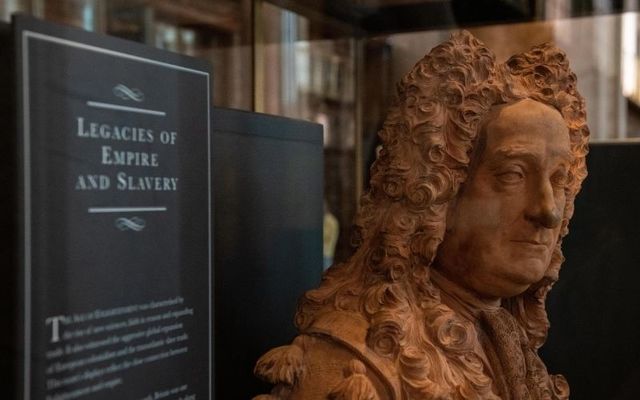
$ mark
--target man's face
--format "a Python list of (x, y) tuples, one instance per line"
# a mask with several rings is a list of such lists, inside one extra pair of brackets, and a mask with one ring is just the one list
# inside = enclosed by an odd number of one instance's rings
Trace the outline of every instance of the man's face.
[(541, 280), (549, 264), (558, 237), (565, 204), (565, 190), (571, 157), (568, 130), (559, 112), (541, 103), (527, 99), (516, 103), (493, 108), (485, 130), (485, 146), (475, 163), (458, 197), (449, 207), (447, 218), (447, 231), (438, 252), (435, 266), (449, 278), (488, 299), (511, 297), (523, 292), (532, 284)]

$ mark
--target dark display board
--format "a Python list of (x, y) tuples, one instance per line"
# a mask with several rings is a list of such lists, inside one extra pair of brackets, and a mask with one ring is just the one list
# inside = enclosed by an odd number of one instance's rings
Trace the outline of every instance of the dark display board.
[(208, 63), (126, 42), (18, 16), (14, 24), (18, 145), (16, 202), (19, 209), (18, 230), (18, 341), (20, 349), (17, 396), (25, 400), (116, 399), (158, 400), (163, 399), (199, 400), (212, 398), (212, 322), (212, 225), (210, 101), (210, 76)]
[(640, 171), (640, 143), (621, 143), (617, 144), (591, 144), (587, 161), (589, 174), (575, 203), (575, 214), (570, 225), (570, 233), (563, 243), (563, 250), (566, 260), (560, 272), (560, 279), (548, 296), (547, 307), (551, 325), (548, 339), (541, 352), (550, 372), (564, 374), (569, 381), (572, 399), (627, 400), (640, 400), (640, 186), (638, 182)]
[(293, 322), (297, 300), (306, 290), (319, 285), (322, 270), (323, 166), (322, 130), (320, 125), (278, 117), (225, 109), (214, 109), (214, 181), (217, 188), (215, 198), (215, 266), (215, 383), (217, 399), (249, 399), (258, 394), (268, 393), (272, 385), (262, 384), (253, 375), (253, 368), (259, 357), (271, 348), (290, 343), (296, 332)]

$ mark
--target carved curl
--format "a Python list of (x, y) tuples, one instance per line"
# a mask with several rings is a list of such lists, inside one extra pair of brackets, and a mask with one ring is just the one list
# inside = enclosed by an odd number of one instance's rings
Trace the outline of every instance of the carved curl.
[[(339, 309), (362, 313), (370, 323), (367, 345), (382, 357), (396, 357), (404, 390), (425, 398), (488, 399), (496, 397), (473, 349), (478, 336), (473, 326), (460, 321), (452, 310), (441, 303), (439, 293), (429, 280), (429, 269), (444, 235), (448, 203), (456, 196), (465, 180), (477, 146), (480, 127), (492, 106), (528, 98), (550, 105), (559, 111), (567, 124), (574, 160), (569, 172), (565, 209), (559, 240), (544, 278), (523, 294), (503, 302), (526, 333), (530, 346), (534, 351), (544, 343), (548, 326), (545, 305), (546, 294), (557, 279), (562, 260), (561, 239), (567, 234), (575, 197), (586, 174), (585, 159), (589, 132), (586, 124), (585, 103), (576, 88), (576, 77), (570, 70), (565, 53), (550, 44), (542, 44), (499, 65), (489, 49), (467, 32), (460, 32), (435, 48), (414, 66), (398, 85), (398, 97), (378, 135), (383, 145), (371, 169), (370, 190), (362, 197), (360, 211), (355, 220), (355, 254), (346, 263), (329, 268), (319, 289), (308, 291), (299, 304), (296, 322), (301, 332), (307, 329), (319, 313)], [(558, 379), (555, 390), (563, 392), (562, 381)]]
[(254, 374), (265, 381), (274, 384), (283, 384), (287, 386), (293, 386), (300, 378), (304, 372), (303, 357), (303, 350), (301, 347), (301, 340), (297, 339), (293, 344), (274, 348), (262, 356), (258, 361), (254, 369)]
[(339, 383), (331, 391), (328, 396), (328, 400), (380, 400), (376, 390), (369, 379), (366, 375), (366, 367), (360, 361), (352, 360), (344, 370), (345, 379)]

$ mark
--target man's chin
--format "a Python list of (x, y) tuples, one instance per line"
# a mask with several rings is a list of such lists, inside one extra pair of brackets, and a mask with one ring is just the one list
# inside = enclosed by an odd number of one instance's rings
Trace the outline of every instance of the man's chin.
[(520, 280), (516, 281), (511, 277), (502, 276), (502, 277), (494, 276), (490, 279), (484, 279), (473, 283), (470, 287), (481, 297), (489, 300), (494, 299), (503, 299), (513, 297), (524, 293), (531, 285), (531, 283), (521, 283)]
[(525, 287), (524, 291), (531, 285), (538, 282), (543, 279), (546, 270), (548, 266), (548, 262), (546, 260), (532, 259), (527, 262), (522, 261), (517, 264), (517, 268), (513, 269), (509, 275), (504, 278), (512, 282), (514, 286)]
[(509, 282), (504, 284), (500, 287), (495, 290), (497, 297), (504, 299), (514, 297), (519, 295), (527, 291), (531, 284), (524, 284)]

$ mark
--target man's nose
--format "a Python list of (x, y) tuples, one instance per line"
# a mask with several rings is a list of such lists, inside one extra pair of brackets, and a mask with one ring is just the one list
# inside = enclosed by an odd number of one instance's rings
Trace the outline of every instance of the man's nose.
[(562, 219), (561, 212), (556, 205), (553, 187), (550, 182), (543, 182), (537, 190), (532, 193), (532, 196), (529, 200), (529, 205), (526, 211), (525, 217), (530, 221), (540, 226), (550, 229), (557, 227), (560, 223)]

